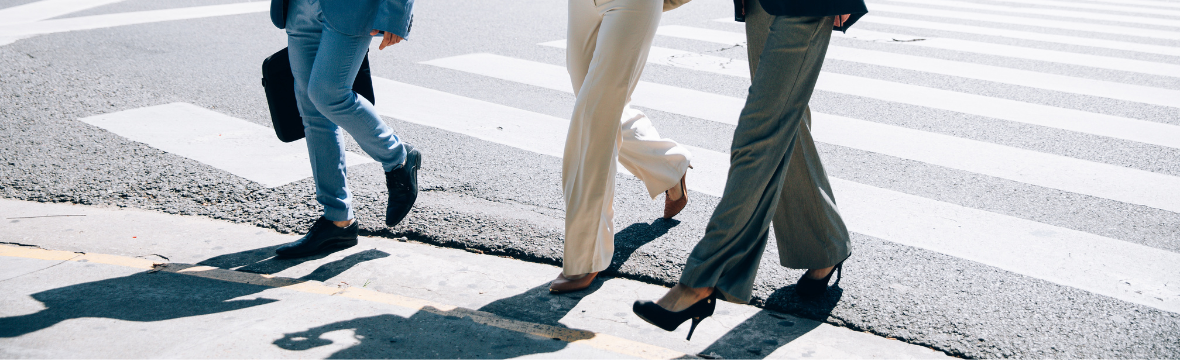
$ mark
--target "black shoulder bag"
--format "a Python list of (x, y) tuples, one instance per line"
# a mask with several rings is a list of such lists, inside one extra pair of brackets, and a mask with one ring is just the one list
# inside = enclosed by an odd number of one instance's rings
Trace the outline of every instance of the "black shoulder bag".
[[(285, 143), (305, 138), (303, 122), (299, 112), (295, 96), (294, 81), (289, 60), (288, 49), (284, 48), (264, 60), (262, 66), (262, 85), (264, 86), (274, 129), (278, 138)], [(367, 53), (354, 81), (353, 90), (375, 105), (375, 98)]]

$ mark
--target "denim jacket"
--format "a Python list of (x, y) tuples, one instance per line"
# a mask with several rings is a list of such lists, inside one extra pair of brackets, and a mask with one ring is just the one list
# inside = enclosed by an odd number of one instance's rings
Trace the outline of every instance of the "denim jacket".
[[(407, 39), (412, 25), (412, 9), (414, 0), (320, 0), (319, 3), (326, 23), (337, 31), (354, 36), (368, 36), (370, 31), (374, 29), (392, 33)], [(275, 26), (281, 29), (285, 27), (286, 14), (289, 0), (271, 0), (271, 19)]]

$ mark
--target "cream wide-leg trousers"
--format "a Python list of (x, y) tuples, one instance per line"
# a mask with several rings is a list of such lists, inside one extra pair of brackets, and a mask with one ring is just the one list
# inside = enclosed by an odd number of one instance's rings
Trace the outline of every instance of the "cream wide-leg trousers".
[(570, 0), (568, 9), (567, 64), (576, 98), (563, 157), (563, 192), (566, 205), (566, 223), (563, 274), (572, 276), (605, 270), (610, 265), (614, 250), (613, 201), (618, 162), (644, 182), (652, 198), (676, 185), (687, 170), (691, 156), (686, 148), (669, 139), (661, 138), (649, 119), (641, 112), (629, 106), (630, 98), (643, 70), (662, 12), (662, 0)]

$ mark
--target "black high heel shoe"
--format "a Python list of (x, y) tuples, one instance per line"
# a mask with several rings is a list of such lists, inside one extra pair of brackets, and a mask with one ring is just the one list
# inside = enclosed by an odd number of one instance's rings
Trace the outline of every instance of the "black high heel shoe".
[(649, 323), (667, 331), (673, 331), (686, 320), (692, 319), (691, 326), (686, 340), (691, 340), (691, 336), (701, 321), (713, 314), (716, 306), (716, 296), (717, 292), (715, 289), (710, 295), (694, 304), (688, 308), (678, 312), (668, 311), (654, 302), (645, 300), (637, 301), (633, 304), (633, 312), (642, 319)]
[(812, 299), (817, 298), (825, 294), (828, 288), (828, 283), (834, 273), (837, 275), (836, 285), (842, 276), (842, 266), (845, 261), (842, 261), (834, 266), (830, 273), (822, 279), (813, 279), (807, 276), (807, 272), (796, 282), (796, 293), (801, 297), (807, 299)]

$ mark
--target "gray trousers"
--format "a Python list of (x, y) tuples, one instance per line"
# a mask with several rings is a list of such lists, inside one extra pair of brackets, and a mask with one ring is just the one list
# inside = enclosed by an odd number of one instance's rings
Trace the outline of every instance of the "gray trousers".
[(746, 27), (752, 84), (745, 106), (738, 121), (731, 148), (731, 165), (723, 195), (708, 224), (705, 235), (690, 254), (679, 283), (692, 287), (715, 287), (731, 302), (748, 302), (761, 258), (768, 238), (768, 229), (773, 221), (781, 263), (786, 268), (813, 269), (833, 266), (849, 256), (849, 234), (836, 206), (830, 185), (817, 153), (810, 131), (811, 121), (808, 104), (821, 69), (832, 31), (833, 17), (794, 17), (769, 15), (753, 0), (747, 0)]

